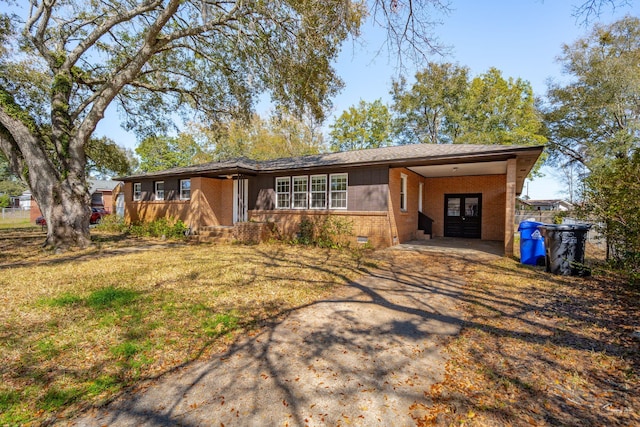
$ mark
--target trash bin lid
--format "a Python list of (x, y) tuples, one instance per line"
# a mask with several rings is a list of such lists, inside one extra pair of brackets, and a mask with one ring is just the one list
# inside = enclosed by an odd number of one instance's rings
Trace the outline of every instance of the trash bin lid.
[(539, 226), (544, 225), (544, 223), (531, 221), (523, 221), (519, 224), (518, 231), (523, 231), (521, 230), (536, 228)]
[(592, 224), (542, 224), (538, 226), (539, 229), (553, 231), (584, 231), (589, 230), (592, 226)]

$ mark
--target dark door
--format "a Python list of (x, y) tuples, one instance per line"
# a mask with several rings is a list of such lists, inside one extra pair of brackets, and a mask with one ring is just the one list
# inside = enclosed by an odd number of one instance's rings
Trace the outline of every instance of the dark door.
[(444, 237), (481, 238), (481, 216), (482, 194), (445, 194), (445, 206)]

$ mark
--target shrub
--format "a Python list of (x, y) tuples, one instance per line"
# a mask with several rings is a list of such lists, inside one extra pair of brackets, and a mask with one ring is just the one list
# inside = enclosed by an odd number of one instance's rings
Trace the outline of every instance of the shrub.
[(353, 235), (353, 224), (350, 219), (329, 215), (315, 220), (303, 219), (299, 226), (299, 233), (295, 242), (301, 244), (318, 246), (324, 248), (341, 248), (349, 246), (349, 237)]
[(100, 223), (96, 227), (97, 229), (108, 232), (120, 233), (124, 233), (129, 231), (129, 226), (125, 223), (124, 218), (117, 215), (107, 215), (102, 217)]
[(129, 232), (133, 235), (140, 237), (152, 237), (172, 239), (185, 239), (189, 229), (183, 221), (172, 218), (160, 218), (153, 221), (147, 222), (141, 222), (133, 224), (129, 227)]

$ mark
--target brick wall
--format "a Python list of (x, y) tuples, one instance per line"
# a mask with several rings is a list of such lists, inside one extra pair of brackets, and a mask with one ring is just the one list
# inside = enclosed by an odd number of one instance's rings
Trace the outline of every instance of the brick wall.
[(258, 243), (266, 241), (270, 238), (275, 235), (275, 230), (276, 226), (275, 223), (269, 222), (239, 222), (234, 225), (233, 234), (234, 239), (244, 243)]
[(171, 217), (182, 220), (195, 231), (201, 226), (232, 225), (233, 181), (199, 177), (193, 177), (191, 181), (191, 200), (132, 201), (132, 182), (127, 182), (124, 187), (125, 199), (125, 221), (132, 222), (152, 221), (164, 217)]
[[(425, 182), (425, 178), (405, 168), (393, 168), (389, 170), (389, 202), (390, 216), (393, 218), (394, 230), (398, 240), (396, 243), (403, 243), (414, 239), (418, 224), (418, 214), (419, 186), (420, 182)], [(400, 210), (401, 186), (401, 174), (407, 175), (407, 205), (405, 210)]]
[(230, 179), (226, 180), (207, 178), (191, 178), (191, 208), (194, 221), (193, 227), (223, 225), (233, 225), (232, 213), (233, 207), (233, 180)]
[(133, 201), (133, 196), (132, 194), (133, 186), (131, 182), (126, 182), (124, 186), (125, 202), (125, 221), (130, 223), (151, 221), (163, 217), (172, 217), (181, 220), (187, 224), (192, 225), (192, 217), (190, 207), (190, 201), (181, 200), (163, 201)]
[(371, 245), (376, 248), (382, 248), (391, 246), (391, 241), (389, 217), (388, 212), (360, 211), (329, 211), (307, 210), (270, 210), (266, 211), (256, 210), (249, 210), (249, 219), (253, 221), (275, 223), (278, 231), (284, 238), (294, 238), (299, 231), (299, 226), (303, 219), (314, 221), (319, 220), (328, 216), (334, 216), (348, 219), (352, 222), (353, 228), (353, 235), (350, 239), (352, 244), (356, 244), (358, 237), (366, 237)]
[(433, 236), (442, 237), (444, 233), (444, 194), (482, 193), (482, 222), (481, 226), (482, 240), (494, 240), (503, 241), (505, 234), (506, 184), (506, 175), (484, 175), (480, 176), (446, 177), (442, 178), (426, 178), (424, 187), (425, 197), (423, 203), (423, 212), (434, 220), (433, 227)]

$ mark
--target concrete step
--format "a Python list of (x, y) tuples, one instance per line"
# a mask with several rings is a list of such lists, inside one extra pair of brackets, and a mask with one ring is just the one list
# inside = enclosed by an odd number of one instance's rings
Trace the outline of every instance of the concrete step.
[(427, 234), (422, 230), (417, 230), (415, 233), (415, 239), (418, 240), (431, 240), (431, 234)]

